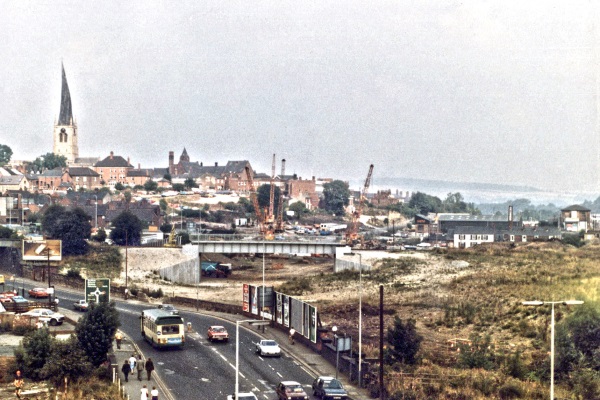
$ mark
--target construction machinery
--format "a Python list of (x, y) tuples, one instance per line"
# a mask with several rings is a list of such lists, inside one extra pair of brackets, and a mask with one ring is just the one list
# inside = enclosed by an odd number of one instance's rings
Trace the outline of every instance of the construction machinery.
[(257, 224), (260, 232), (266, 240), (274, 240), (274, 235), (273, 228), (269, 229), (265, 221), (265, 215), (261, 209), (258, 200), (256, 191), (253, 180), (252, 173), (249, 166), (246, 166), (245, 169), (247, 177), (249, 187), (250, 195), (254, 208), (256, 216)]
[(351, 221), (346, 232), (345, 239), (345, 243), (353, 246), (357, 244), (358, 241), (360, 241), (361, 237), (358, 233), (360, 222), (360, 217), (362, 213), (363, 208), (366, 201), (366, 196), (370, 183), (374, 166), (375, 165), (371, 164), (366, 178), (362, 192), (360, 193), (360, 197), (359, 202), (351, 216)]

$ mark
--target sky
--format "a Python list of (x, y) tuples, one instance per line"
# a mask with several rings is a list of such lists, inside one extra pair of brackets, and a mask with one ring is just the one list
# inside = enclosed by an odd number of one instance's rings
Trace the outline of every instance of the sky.
[(276, 172), (281, 172), (281, 159), (286, 159), (285, 173), (299, 176), (364, 181), (370, 164), (374, 164), (373, 183), (383, 177), (393, 177), (519, 185), (555, 190), (597, 190), (600, 182), (598, 81), (600, 22), (599, 6), (593, 1), (380, 1), (240, 0), (124, 1), (104, 0), (100, 2), (1, 0), (0, 5), (0, 91), (0, 143), (12, 147), (14, 160), (32, 159), (52, 151), (52, 131), (60, 109), (61, 61), (65, 66), (79, 137), (79, 156), (106, 158), (111, 150), (143, 168), (168, 166), (168, 151), (174, 151), (176, 161), (185, 147), (192, 161), (212, 165), (233, 160), (249, 160), (255, 170), (270, 174), (272, 159), (276, 155)]

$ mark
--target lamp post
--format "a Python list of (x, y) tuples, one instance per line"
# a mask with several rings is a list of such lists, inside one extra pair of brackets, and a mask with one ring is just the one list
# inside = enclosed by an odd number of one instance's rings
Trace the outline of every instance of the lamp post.
[(359, 334), (358, 343), (358, 378), (359, 388), (361, 387), (362, 369), (362, 361), (361, 363), (362, 357), (362, 257), (361, 253), (357, 253), (359, 257), (359, 327), (358, 336)]
[(555, 313), (554, 309), (555, 304), (572, 305), (580, 305), (584, 303), (584, 301), (574, 300), (568, 300), (564, 301), (526, 301), (522, 302), (522, 305), (529, 306), (539, 306), (549, 304), (551, 305), (551, 355), (550, 353), (551, 360), (550, 373), (551, 371), (550, 394), (550, 399), (554, 400), (554, 366), (555, 344), (554, 346), (555, 338)]
[(92, 196), (95, 198), (95, 227), (96, 231), (98, 227), (97, 221), (98, 222), (97, 218), (98, 214), (97, 212), (98, 210), (98, 202), (97, 195)]
[(249, 320), (240, 320), (236, 322), (236, 360), (235, 367), (236, 373), (235, 381), (234, 398), (237, 399), (239, 398), (238, 393), (239, 395), (239, 325), (242, 323), (248, 323), (251, 325), (260, 325), (264, 326), (270, 323), (269, 321)]
[(335, 378), (338, 379), (338, 375), (339, 357), (339, 345), (337, 335), (336, 333), (338, 328), (336, 327), (338, 326), (333, 326), (331, 329), (334, 334), (336, 351), (336, 373)]
[[(261, 307), (261, 314), (263, 321), (264, 319), (264, 308), (265, 288), (265, 250), (266, 250), (265, 246), (265, 242), (263, 240), (263, 244), (262, 265), (262, 286)], [(264, 331), (264, 324), (263, 326), (263, 333)]]

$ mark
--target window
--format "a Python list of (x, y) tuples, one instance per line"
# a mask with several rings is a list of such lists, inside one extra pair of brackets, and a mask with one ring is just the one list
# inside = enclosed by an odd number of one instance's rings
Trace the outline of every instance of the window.
[(465, 235), (459, 235), (459, 240), (465, 240)]

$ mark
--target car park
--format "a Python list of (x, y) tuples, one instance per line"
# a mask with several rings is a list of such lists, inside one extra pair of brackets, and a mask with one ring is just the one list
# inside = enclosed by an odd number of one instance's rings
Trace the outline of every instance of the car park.
[(35, 298), (48, 298), (49, 296), (49, 294), (46, 288), (33, 288), (28, 291), (29, 296)]
[(295, 381), (282, 381), (277, 384), (276, 388), (276, 392), (279, 400), (286, 400), (295, 399), (308, 400), (309, 398), (307, 394), (303, 388), (301, 384)]
[(348, 400), (348, 393), (344, 388), (341, 382), (333, 377), (329, 376), (319, 376), (313, 381), (312, 385), (313, 395), (323, 400)]
[(89, 303), (85, 300), (80, 300), (74, 303), (73, 302), (73, 307), (75, 310), (82, 311), (87, 311), (89, 307)]
[(256, 343), (256, 351), (259, 355), (264, 356), (277, 356), (277, 357), (281, 356), (281, 350), (279, 346), (276, 341), (272, 340), (260, 340), (260, 342)]
[(169, 304), (162, 304), (157, 307), (158, 308), (170, 313), (172, 315), (179, 315), (179, 310), (176, 309), (173, 305)]
[(60, 325), (64, 322), (64, 315), (53, 311), (49, 309), (41, 308), (37, 308), (24, 313), (21, 315), (25, 315), (33, 317), (38, 317), (39, 321), (46, 323), (53, 326)]
[(208, 340), (212, 342), (213, 341), (223, 341), (227, 342), (229, 340), (229, 336), (227, 330), (222, 326), (210, 326), (208, 329), (207, 334)]
[(233, 395), (229, 395), (227, 396), (227, 400), (258, 400), (256, 396), (253, 393), (249, 392), (239, 392), (237, 398), (236, 398), (235, 394)]

